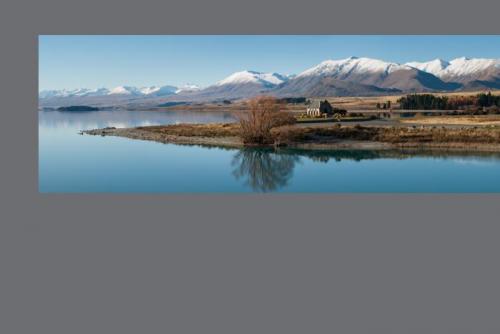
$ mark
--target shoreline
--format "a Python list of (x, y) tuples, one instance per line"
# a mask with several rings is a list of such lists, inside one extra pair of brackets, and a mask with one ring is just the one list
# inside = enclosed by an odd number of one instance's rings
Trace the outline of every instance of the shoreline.
[[(306, 140), (290, 140), (281, 145), (245, 145), (238, 136), (237, 124), (217, 124), (189, 124), (124, 128), (105, 128), (80, 131), (80, 134), (99, 136), (111, 136), (150, 141), (168, 144), (189, 145), (196, 145), (210, 147), (242, 148), (249, 147), (284, 147), (292, 149), (313, 150), (398, 150), (405, 149), (468, 152), (500, 152), (500, 133), (497, 140), (480, 142), (440, 141), (427, 141), (410, 140), (398, 142), (397, 139), (382, 140), (346, 138), (322, 137), (314, 132), (314, 128), (295, 128), (291, 131), (308, 131), (318, 138)], [(419, 130), (424, 137), (433, 129), (414, 129), (408, 128), (406, 132), (411, 132), (412, 136), (419, 135)], [(341, 130), (349, 129), (353, 131), (356, 127), (343, 126)], [(332, 131), (339, 131), (332, 127), (326, 129)], [(480, 137), (481, 133), (473, 135)], [(452, 132), (452, 129), (443, 130)], [(471, 133), (470, 129), (465, 133)], [(372, 128), (382, 130), (382, 128)]]

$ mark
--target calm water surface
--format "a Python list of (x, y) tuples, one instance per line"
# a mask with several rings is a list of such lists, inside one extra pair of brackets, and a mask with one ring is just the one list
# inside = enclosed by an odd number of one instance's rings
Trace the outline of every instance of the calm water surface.
[(125, 127), (164, 124), (191, 123), (230, 122), (234, 119), (226, 112), (195, 112), (107, 111), (77, 113), (52, 111), (39, 113), (39, 191), (44, 192), (276, 192), (500, 192), (500, 154), (469, 154), (447, 155), (421, 152), (417, 154), (404, 152), (350, 151), (315, 151), (256, 149), (224, 149), (174, 145), (112, 137), (78, 135), (79, 130), (110, 126)]

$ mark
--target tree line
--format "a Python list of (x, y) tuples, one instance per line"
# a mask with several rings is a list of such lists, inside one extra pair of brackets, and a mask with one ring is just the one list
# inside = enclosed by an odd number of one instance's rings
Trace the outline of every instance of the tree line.
[(377, 109), (391, 109), (391, 101), (387, 101), (386, 103), (380, 104), (382, 103), (377, 103), (376, 105)]
[(460, 109), (466, 107), (487, 107), (500, 106), (500, 95), (492, 95), (491, 92), (486, 93), (482, 93), (475, 96), (453, 96), (449, 97), (443, 96), (438, 96), (431, 94), (413, 94), (403, 97), (398, 100), (401, 109), (422, 110), (449, 110)]

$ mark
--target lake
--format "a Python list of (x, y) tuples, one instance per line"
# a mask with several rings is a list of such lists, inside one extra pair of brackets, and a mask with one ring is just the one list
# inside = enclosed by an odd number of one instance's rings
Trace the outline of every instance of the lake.
[(230, 149), (175, 145), (113, 137), (79, 135), (79, 130), (107, 127), (126, 127), (182, 123), (233, 122), (233, 118), (229, 112), (182, 111), (119, 111), (73, 112), (39, 111), (39, 191), (45, 193), (60, 192), (165, 193), (242, 192), (346, 192), (350, 193), (371, 192), (389, 193), (398, 192), (450, 193), (459, 192), (500, 192), (500, 154), (461, 153), (452, 155), (429, 152), (378, 151), (314, 151), (283, 149)]

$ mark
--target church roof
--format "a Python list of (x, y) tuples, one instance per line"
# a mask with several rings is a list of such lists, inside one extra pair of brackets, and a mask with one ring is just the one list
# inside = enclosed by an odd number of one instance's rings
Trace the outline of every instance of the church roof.
[(321, 102), (320, 100), (312, 100), (309, 106), (309, 108), (320, 108)]

